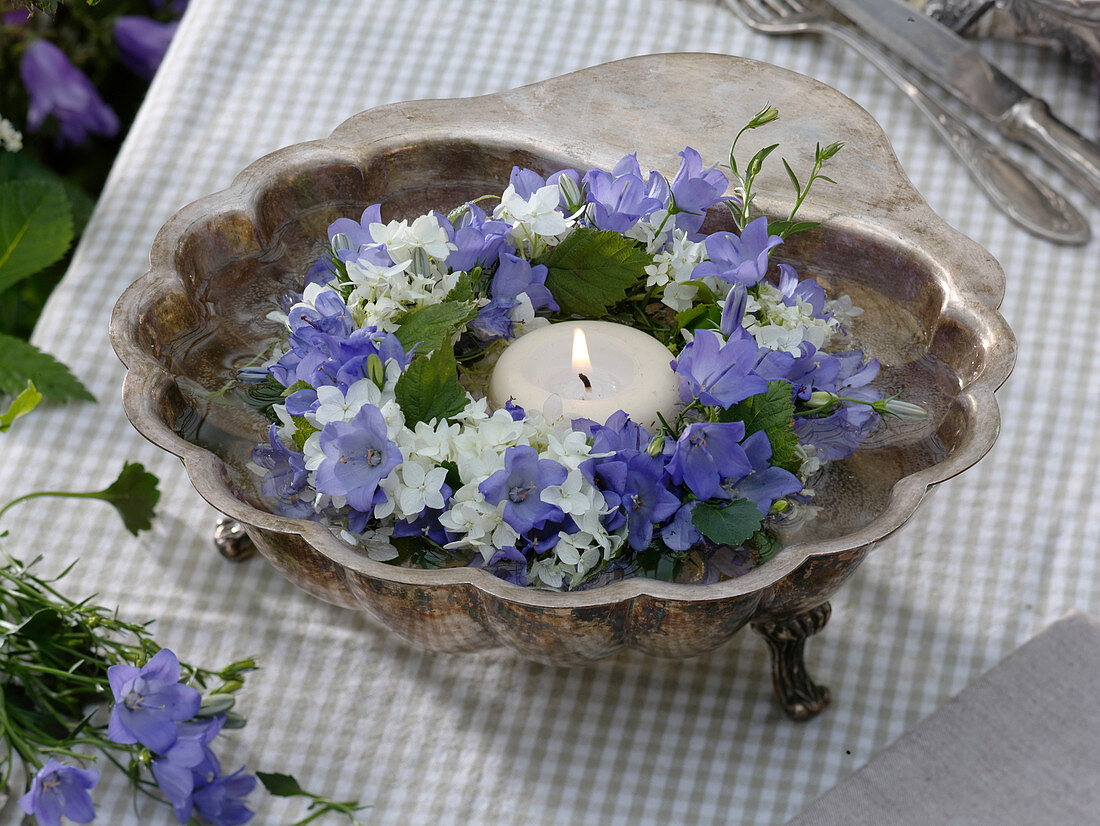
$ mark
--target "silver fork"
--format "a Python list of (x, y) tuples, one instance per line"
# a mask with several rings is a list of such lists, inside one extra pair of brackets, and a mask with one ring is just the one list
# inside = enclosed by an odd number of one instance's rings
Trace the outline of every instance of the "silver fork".
[(1091, 237), (1088, 221), (1069, 202), (920, 88), (921, 76), (916, 70), (892, 60), (852, 24), (846, 22), (821, 0), (725, 0), (726, 6), (749, 27), (767, 34), (815, 33), (832, 35), (856, 50), (906, 93), (929, 118), (966, 166), (972, 176), (998, 208), (1025, 229), (1049, 240), (1066, 244), (1085, 244)]

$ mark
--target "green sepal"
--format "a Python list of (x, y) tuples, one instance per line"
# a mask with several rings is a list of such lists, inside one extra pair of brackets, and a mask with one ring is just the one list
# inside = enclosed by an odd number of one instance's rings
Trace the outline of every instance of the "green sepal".
[(741, 545), (751, 538), (760, 528), (764, 515), (753, 503), (745, 499), (738, 499), (729, 503), (701, 502), (694, 507), (692, 514), (692, 523), (704, 536), (716, 543), (731, 546)]
[(433, 419), (442, 420), (456, 415), (462, 411), (467, 402), (466, 395), (458, 381), (457, 367), (453, 351), (448, 347), (441, 347), (429, 358), (416, 358), (398, 380), (395, 387), (396, 400), (404, 414), (406, 426), (412, 428), (419, 421), (429, 422)]
[(577, 316), (591, 318), (601, 318), (607, 315), (610, 308), (624, 299), (629, 291), (641, 281), (645, 274), (645, 267), (652, 264), (653, 258), (633, 240), (614, 232), (578, 227), (564, 240), (545, 254), (532, 261), (533, 265), (545, 265), (548, 269), (546, 284), (558, 305), (563, 316)]

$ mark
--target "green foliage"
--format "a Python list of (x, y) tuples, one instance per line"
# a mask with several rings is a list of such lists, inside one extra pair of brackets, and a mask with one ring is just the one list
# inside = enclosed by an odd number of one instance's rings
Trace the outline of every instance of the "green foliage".
[(748, 540), (760, 529), (764, 515), (750, 500), (738, 499), (729, 503), (699, 502), (692, 511), (692, 523), (709, 539), (717, 543), (732, 546), (740, 545)]
[(305, 791), (294, 777), (288, 774), (257, 771), (256, 775), (267, 791), (274, 796), (283, 797), (304, 797), (311, 801), (308, 810), (314, 813), (297, 822), (291, 826), (304, 826), (325, 814), (332, 813), (345, 815), (352, 824), (359, 825), (353, 814), (367, 807), (356, 801), (335, 801)]
[(0, 415), (0, 432), (6, 432), (17, 418), (33, 410), (42, 399), (42, 395), (35, 387), (33, 381), (28, 380), (27, 386), (13, 401), (7, 410)]
[(306, 441), (315, 433), (320, 430), (304, 417), (293, 417), (292, 420), (295, 426), (295, 431), (292, 436), (293, 443), (298, 451), (302, 453)]
[(652, 257), (633, 240), (614, 232), (582, 228), (577, 228), (563, 241), (532, 263), (548, 266), (546, 285), (559, 305), (562, 315), (601, 318), (607, 315), (610, 308), (625, 298), (628, 292), (643, 280), (645, 267), (652, 264)]
[(76, 400), (95, 401), (95, 399), (79, 380), (75, 378), (66, 366), (30, 343), (0, 332), (0, 394), (14, 395), (22, 392), (28, 381), (33, 380), (41, 393), (48, 398), (60, 401), (72, 399)]
[(135, 536), (142, 530), (150, 529), (160, 495), (157, 477), (146, 471), (142, 464), (126, 462), (117, 479), (106, 488), (101, 491), (83, 494), (86, 498), (96, 498), (107, 502), (116, 508), (127, 530)]
[(395, 334), (406, 351), (417, 345), (417, 355), (423, 355), (450, 347), (453, 337), (471, 320), (476, 317), (478, 310), (472, 300), (459, 302), (450, 301), (422, 307), (408, 313)]
[(796, 474), (802, 463), (797, 454), (797, 438), (793, 429), (794, 404), (791, 398), (790, 384), (782, 381), (769, 382), (767, 391), (744, 400), (719, 413), (719, 420), (725, 422), (740, 421), (744, 423), (746, 436), (761, 430), (766, 432), (772, 447), (772, 464)]
[(72, 215), (64, 189), (59, 184), (40, 180), (16, 180), (0, 183), (0, 292), (59, 260), (69, 247), (73, 237)]
[(429, 358), (415, 358), (395, 386), (396, 400), (400, 406), (405, 418), (406, 425), (411, 428), (419, 421), (429, 422), (433, 419), (442, 420), (458, 414), (466, 405), (466, 396), (458, 381), (455, 357), (450, 347), (441, 347)]

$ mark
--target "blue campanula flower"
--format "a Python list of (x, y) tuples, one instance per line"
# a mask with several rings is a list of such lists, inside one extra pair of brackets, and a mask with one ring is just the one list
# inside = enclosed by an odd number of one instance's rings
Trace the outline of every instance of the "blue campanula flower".
[(281, 514), (294, 518), (306, 518), (314, 512), (308, 493), (305, 499), (299, 499), (299, 495), (305, 491), (309, 479), (302, 454), (288, 449), (279, 438), (276, 425), (272, 424), (269, 429), (267, 446), (259, 445), (252, 450), (252, 460), (267, 471), (261, 483), (261, 492), (264, 497), (276, 500)]
[(56, 117), (60, 128), (60, 142), (74, 145), (84, 143), (90, 133), (110, 138), (117, 133), (119, 126), (117, 115), (102, 99), (90, 81), (57, 46), (45, 39), (38, 39), (29, 44), (24, 51), (20, 63), (21, 77), (29, 95), (28, 128), (37, 132), (49, 114)]
[(824, 290), (812, 277), (800, 280), (796, 271), (788, 264), (780, 263), (778, 266), (780, 274), (778, 288), (783, 296), (783, 303), (789, 306), (797, 306), (801, 303), (809, 307), (812, 315), (816, 318), (827, 320), (833, 316), (825, 311), (826, 295)]
[(681, 434), (666, 467), (669, 476), (675, 484), (685, 484), (698, 499), (706, 500), (720, 493), (720, 482), (723, 477), (743, 477), (752, 472), (753, 468), (740, 442), (744, 435), (745, 428), (742, 422), (723, 423), (692, 423)]
[(490, 341), (494, 339), (508, 339), (513, 337), (514, 333), (511, 312), (516, 302), (510, 299), (505, 300), (493, 298), (489, 303), (480, 308), (477, 317), (470, 322), (467, 328), (474, 336), (483, 341)]
[(667, 547), (675, 551), (684, 551), (690, 549), (702, 540), (702, 533), (693, 525), (692, 516), (697, 501), (689, 501), (681, 506), (671, 521), (663, 529), (661, 533), (661, 539)]
[(502, 251), (506, 246), (506, 239), (513, 227), (505, 221), (489, 219), (485, 212), (475, 204), (470, 204), (455, 224), (451, 233), (451, 241), (458, 247), (447, 256), (446, 265), (453, 271), (468, 271), (477, 266), (484, 268), (490, 267), (496, 264)]
[(220, 773), (220, 764), (209, 745), (221, 730), (225, 721), (225, 715), (219, 715), (209, 719), (198, 719), (180, 724), (176, 743), (160, 758), (152, 761), (151, 769), (158, 786), (172, 805), (180, 824), (188, 824), (194, 809), (192, 794), (198, 781), (201, 785), (205, 778), (213, 777)]
[(595, 467), (596, 483), (605, 497), (605, 502), (612, 511), (604, 520), (608, 531), (616, 530), (625, 523), (628, 529), (628, 545), (637, 552), (643, 552), (652, 541), (653, 527), (671, 517), (681, 506), (679, 498), (667, 489), (663, 461), (640, 452), (625, 459), (605, 461)]
[(346, 497), (348, 503), (353, 509), (366, 513), (371, 512), (379, 495), (383, 502), (385, 495), (379, 488), (379, 484), (402, 460), (402, 454), (396, 444), (388, 439), (386, 422), (377, 406), (365, 403), (350, 422), (334, 421), (326, 423), (320, 434), (320, 446), (324, 457), (316, 471), (315, 486), (320, 493)]
[(255, 813), (246, 806), (242, 799), (252, 792), (257, 782), (256, 777), (243, 773), (243, 767), (233, 774), (212, 776), (203, 786), (197, 784), (192, 796), (195, 809), (202, 820), (216, 826), (239, 826), (250, 821)]
[(198, 713), (201, 697), (196, 689), (180, 683), (180, 668), (178, 660), (173, 652), (165, 648), (156, 653), (143, 668), (123, 664), (111, 666), (108, 670), (108, 678), (115, 700), (108, 728), (108, 737), (116, 743), (127, 744), (139, 742), (157, 754), (163, 754), (175, 743), (177, 736), (177, 723), (191, 719)]
[(337, 219), (328, 228), (330, 247), (341, 261), (347, 262), (358, 260), (381, 267), (387, 267), (394, 263), (386, 249), (373, 239), (369, 227), (373, 224), (382, 224), (380, 204), (373, 204), (365, 209), (359, 221), (348, 218)]
[(145, 79), (152, 79), (168, 48), (178, 26), (176, 21), (163, 23), (142, 15), (121, 15), (116, 20), (113, 30), (114, 39), (119, 49), (122, 62), (130, 69)]
[(696, 241), (708, 208), (720, 202), (729, 184), (728, 180), (722, 172), (715, 168), (704, 170), (701, 157), (697, 151), (688, 147), (679, 153), (681, 160), (681, 165), (671, 185), (671, 191), (677, 207), (681, 211), (675, 216), (676, 226), (687, 233), (690, 240)]
[[(879, 421), (879, 416), (868, 404), (843, 402), (834, 412), (822, 417), (798, 417), (793, 428), (800, 441), (815, 446), (818, 457), (825, 461), (842, 459), (852, 454), (866, 438)], [(864, 364), (862, 351), (854, 350), (830, 355), (837, 367), (836, 386), (830, 391), (839, 396), (866, 402), (874, 401), (881, 395), (868, 385), (878, 375), (879, 363), (875, 358)]]
[(582, 179), (590, 206), (592, 219), (598, 229), (619, 232), (624, 232), (634, 226), (642, 217), (667, 206), (667, 202), (655, 197), (642, 179), (635, 153), (620, 160), (611, 173), (598, 169), (590, 169)]
[(62, 764), (51, 757), (44, 766), (34, 776), (30, 790), (17, 802), (24, 812), (35, 817), (39, 826), (60, 826), (62, 815), (75, 823), (91, 823), (95, 816), (94, 807), (89, 790), (96, 786), (100, 773), (93, 769), (80, 769)]
[(737, 333), (741, 336), (744, 331), (742, 324), (748, 301), (748, 294), (745, 284), (736, 281), (730, 288), (727, 294), (720, 318), (719, 329), (725, 336), (729, 337)]
[[(580, 174), (575, 170), (567, 168), (553, 173), (545, 179), (533, 170), (513, 166), (509, 182), (517, 194), (524, 200), (529, 200), (540, 189), (550, 184), (559, 185), (561, 177), (568, 177), (579, 186), (581, 182)], [(564, 209), (568, 209), (563, 194), (560, 206)]]
[(767, 515), (774, 501), (802, 490), (802, 484), (795, 475), (781, 468), (771, 466), (772, 446), (765, 431), (757, 431), (743, 441), (742, 446), (752, 469), (746, 474), (724, 472), (719, 497), (732, 500), (746, 499), (754, 503), (763, 515)]
[[(615, 454), (616, 458), (626, 459), (631, 455), (645, 450), (651, 440), (649, 432), (642, 426), (630, 419), (626, 411), (618, 410), (609, 417), (603, 425), (588, 419), (577, 419), (572, 422), (572, 429), (584, 433), (592, 439), (592, 453), (597, 454), (606, 453)], [(587, 460), (585, 464), (602, 461), (599, 459)]]
[(741, 283), (749, 287), (759, 282), (767, 272), (770, 250), (782, 243), (782, 237), (768, 234), (766, 217), (762, 216), (750, 222), (739, 235), (726, 231), (716, 232), (706, 237), (705, 245), (709, 260), (699, 263), (691, 273), (695, 279), (712, 276), (731, 283)]
[(531, 265), (528, 261), (506, 252), (502, 252), (498, 269), (492, 279), (490, 290), (494, 299), (507, 300), (516, 300), (520, 294), (526, 294), (534, 310), (547, 309), (556, 312), (559, 308), (545, 283), (548, 272), (546, 265)]
[(503, 517), (505, 522), (522, 535), (543, 527), (549, 522), (558, 522), (565, 516), (559, 507), (542, 501), (540, 492), (548, 486), (562, 484), (568, 474), (566, 468), (550, 459), (539, 459), (537, 451), (528, 445), (517, 445), (506, 449), (504, 455), (504, 468), (492, 474), (479, 485), (478, 489), (490, 504), (504, 503)]
[(673, 368), (680, 376), (680, 396), (686, 403), (696, 396), (705, 405), (726, 408), (742, 400), (767, 390), (766, 381), (754, 372), (758, 348), (751, 338), (724, 341), (716, 331), (700, 330), (673, 363)]

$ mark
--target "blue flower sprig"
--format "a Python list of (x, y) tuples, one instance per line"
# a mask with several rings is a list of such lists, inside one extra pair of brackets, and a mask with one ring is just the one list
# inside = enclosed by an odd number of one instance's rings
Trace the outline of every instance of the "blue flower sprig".
[[(727, 176), (688, 147), (671, 182), (655, 170), (644, 176), (636, 154), (627, 155), (611, 170), (562, 170), (547, 176), (517, 166), (504, 193), (464, 203), (445, 216), (434, 212), (408, 220), (383, 221), (379, 204), (331, 224), (327, 251), (307, 273), (304, 292), (288, 294), (271, 317), (285, 326), (269, 360), (245, 372), (249, 397), (272, 418), (266, 441), (252, 452), (264, 495), (281, 514), (321, 521), (371, 558), (396, 564), (476, 566), (522, 586), (577, 589), (634, 573), (675, 578), (679, 563), (692, 553), (710, 554), (720, 546), (740, 546), (757, 565), (779, 549), (775, 526), (813, 501), (808, 483), (825, 463), (849, 456), (887, 414), (918, 417), (924, 410), (881, 394), (871, 386), (879, 365), (858, 350), (839, 349), (846, 323), (860, 312), (846, 296), (829, 299), (820, 285), (770, 256), (788, 234), (814, 225), (796, 221), (797, 210), (841, 144), (818, 148), (805, 186), (784, 161), (796, 191), (794, 207), (782, 222), (749, 217), (753, 182), (772, 146), (758, 153), (741, 172), (731, 150), (732, 198)], [(605, 421), (566, 420), (552, 401), (542, 410), (525, 410), (512, 401), (493, 411), (484, 397), (488, 374), (506, 342), (550, 322), (595, 317), (640, 327), (665, 344), (680, 385), (681, 408), (652, 431), (619, 410)], [(708, 210), (727, 205), (737, 230), (703, 231)], [(765, 106), (745, 128), (760, 128), (779, 115)], [(730, 575), (728, 565), (704, 576)]]

